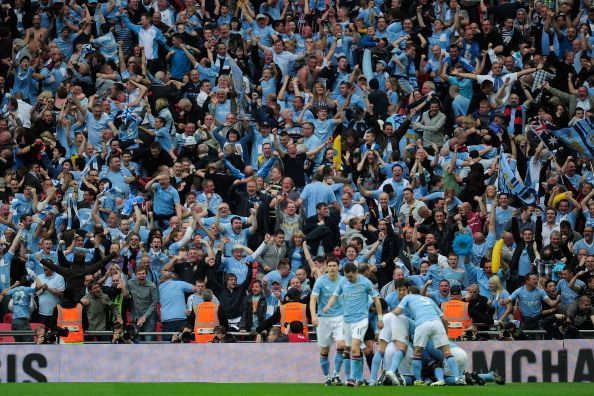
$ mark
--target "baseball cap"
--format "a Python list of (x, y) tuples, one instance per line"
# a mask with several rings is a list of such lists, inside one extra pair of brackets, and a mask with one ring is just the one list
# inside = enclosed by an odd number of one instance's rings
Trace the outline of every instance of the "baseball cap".
[(501, 112), (496, 112), (494, 116), (497, 117), (501, 117), (499, 118), (505, 119), (505, 115)]
[(291, 299), (298, 299), (302, 296), (301, 295), (300, 291), (295, 288), (292, 288), (288, 290), (286, 296)]
[(450, 289), (450, 294), (456, 295), (460, 295), (462, 291), (461, 286), (457, 285), (452, 285)]
[(233, 251), (242, 250), (243, 250), (242, 246), (240, 245), (234, 245), (231, 250)]
[(268, 18), (265, 14), (259, 13), (261, 14), (257, 14), (256, 19)]

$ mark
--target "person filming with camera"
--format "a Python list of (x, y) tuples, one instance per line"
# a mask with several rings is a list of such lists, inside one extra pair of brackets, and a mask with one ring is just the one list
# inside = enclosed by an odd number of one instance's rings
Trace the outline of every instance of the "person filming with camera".
[(111, 344), (131, 344), (135, 343), (136, 337), (136, 328), (132, 325), (123, 326), (121, 323), (115, 323), (113, 327), (113, 331), (112, 335)]

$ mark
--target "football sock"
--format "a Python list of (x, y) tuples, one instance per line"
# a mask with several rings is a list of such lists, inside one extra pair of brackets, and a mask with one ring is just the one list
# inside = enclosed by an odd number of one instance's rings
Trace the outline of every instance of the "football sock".
[(493, 373), (488, 373), (484, 374), (478, 374), (479, 377), (486, 381), (490, 382), (494, 382), (494, 377)]
[(422, 370), (422, 361), (420, 356), (418, 357), (413, 357), (412, 364), (413, 373), (415, 377), (416, 380), (421, 380), (422, 378), (421, 372)]
[(340, 375), (340, 371), (343, 364), (344, 356), (344, 350), (337, 350), (334, 359), (334, 376), (338, 376)]
[(443, 368), (439, 367), (436, 367), (434, 371), (434, 374), (438, 382), (439, 381), (444, 381), (444, 373)]
[(449, 354), (446, 357), (446, 363), (453, 377), (457, 379), (460, 376), (459, 371), (457, 363), (453, 355)]
[(398, 349), (394, 352), (390, 366), (390, 370), (393, 372), (396, 372), (404, 356), (404, 352), (402, 350)]
[(345, 369), (345, 377), (347, 381), (352, 378), (351, 375), (351, 364), (350, 353), (345, 352), (344, 358), (343, 365)]
[(376, 351), (373, 357), (371, 368), (371, 372), (370, 379), (373, 383), (377, 380), (378, 376), (378, 371), (383, 359), (384, 355), (384, 353), (378, 350), (379, 351)]
[(328, 356), (326, 355), (320, 355), (320, 365), (322, 369), (323, 374), (326, 378), (329, 374), (329, 363)]
[(363, 360), (362, 356), (352, 356), (351, 359), (351, 375), (354, 380), (358, 381), (362, 381), (363, 379)]

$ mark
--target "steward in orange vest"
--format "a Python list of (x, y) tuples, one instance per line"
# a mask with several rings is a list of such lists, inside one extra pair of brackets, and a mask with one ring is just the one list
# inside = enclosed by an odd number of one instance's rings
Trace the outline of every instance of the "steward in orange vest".
[(472, 324), (472, 320), (468, 313), (468, 303), (459, 299), (462, 295), (453, 293), (451, 289), (450, 293), (453, 299), (449, 301), (442, 303), (441, 308), (445, 318), (448, 322), (448, 337), (451, 339), (456, 339), (461, 337), (467, 327)]
[(193, 307), (195, 319), (194, 324), (195, 343), (208, 343), (212, 341), (215, 335), (214, 332), (215, 327), (219, 326), (219, 316), (218, 318), (219, 305), (212, 302), (212, 291), (206, 289), (203, 293), (202, 297), (205, 301)]
[(83, 343), (84, 339), (83, 320), (83, 307), (79, 302), (74, 308), (66, 308), (59, 304), (56, 306), (57, 314), (57, 318), (56, 325), (60, 327), (68, 329), (69, 333), (67, 337), (60, 337), (61, 342), (66, 344), (71, 343)]
[(274, 324), (280, 324), (282, 333), (287, 335), (289, 324), (294, 321), (302, 322), (304, 329), (304, 334), (307, 335), (307, 325), (310, 321), (310, 313), (307, 307), (307, 305), (300, 302), (301, 293), (298, 289), (292, 288), (287, 291), (285, 303), (277, 308), (271, 317), (267, 319), (257, 327), (256, 331), (259, 333), (266, 330), (267, 332)]

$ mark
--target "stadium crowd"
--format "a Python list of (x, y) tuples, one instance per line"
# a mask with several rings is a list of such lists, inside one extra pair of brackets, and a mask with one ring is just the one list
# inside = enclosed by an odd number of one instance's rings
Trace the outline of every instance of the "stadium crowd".
[[(379, 332), (377, 307), (384, 312), (400, 308), (402, 279), (412, 292), (432, 298), (449, 321), (449, 337), (475, 339), (478, 331), (500, 326), (504, 340), (522, 335), (520, 330), (544, 330), (553, 338), (579, 337), (582, 330), (594, 330), (594, 70), (594, 6), (590, 0), (530, 1), (446, 0), (112, 0), (104, 1), (2, 0), (0, 7), (0, 265), (0, 316), (10, 330), (28, 330), (33, 322), (71, 330), (62, 342), (97, 341), (102, 336), (83, 336), (83, 331), (115, 330), (113, 341), (118, 342), (126, 324), (133, 323), (140, 332), (191, 332), (196, 342), (229, 341), (228, 332), (253, 333), (268, 341), (284, 339), (307, 341), (308, 326), (328, 313), (315, 303), (332, 291), (318, 282), (327, 273), (326, 263), (338, 263), (337, 274), (355, 265), (360, 277), (368, 278), (382, 305), (370, 304), (370, 326), (363, 340), (370, 347)], [(369, 363), (374, 350), (367, 348)]]

